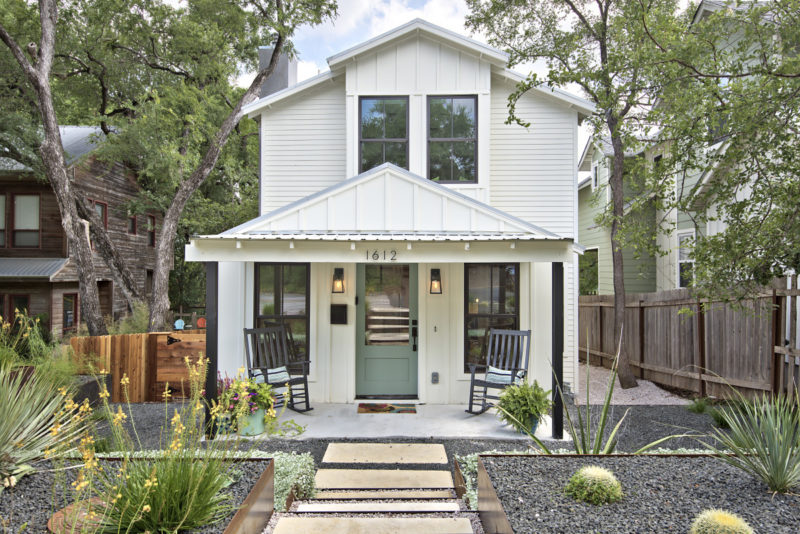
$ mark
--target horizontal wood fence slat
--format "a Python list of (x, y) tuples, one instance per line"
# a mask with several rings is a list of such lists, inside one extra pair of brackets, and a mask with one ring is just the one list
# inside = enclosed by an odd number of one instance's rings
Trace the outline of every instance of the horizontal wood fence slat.
[[(188, 356), (194, 363), (201, 354), (205, 355), (205, 330), (190, 332), (181, 331), (99, 336), (73, 337), (70, 341), (74, 360), (81, 373), (107, 372), (111, 374), (111, 402), (129, 402), (161, 401), (168, 382), (173, 397), (184, 397), (189, 395), (188, 369), (184, 358)], [(125, 397), (122, 379), (127, 376), (128, 399)]]
[[(730, 385), (747, 395), (770, 391), (792, 394), (800, 382), (800, 346), (798, 342), (798, 301), (797, 278), (776, 282), (776, 289), (761, 294), (737, 308), (728, 304), (692, 299), (689, 290), (684, 289), (642, 294), (627, 295), (623, 342), (632, 368), (639, 377), (664, 385), (697, 392), (701, 395), (730, 396)], [(581, 357), (588, 355), (591, 362), (610, 366), (617, 348), (614, 344), (613, 295), (581, 296), (579, 300), (579, 342)]]

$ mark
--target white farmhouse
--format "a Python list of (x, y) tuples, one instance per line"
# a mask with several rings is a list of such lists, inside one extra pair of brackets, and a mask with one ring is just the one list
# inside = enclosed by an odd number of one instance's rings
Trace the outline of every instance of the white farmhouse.
[(421, 20), (416, 20), (329, 58), (330, 71), (262, 98), (245, 110), (261, 124), (261, 216), (218, 235), (196, 236), (186, 248), (186, 260), (208, 262), (208, 352), (221, 371), (232, 375), (245, 362), (243, 328), (280, 320), (291, 326), (294, 338), (311, 360), (311, 402), (352, 402), (360, 398), (410, 398), (426, 403), (465, 403), (468, 399), (467, 363), (477, 362), (487, 326), (532, 330), (530, 376), (550, 389), (552, 362), (562, 360), (565, 383), (574, 384), (577, 366), (577, 174), (579, 122), (593, 111), (589, 102), (559, 90), (534, 89), (522, 96), (516, 111), (531, 127), (506, 124), (508, 97), (522, 77), (506, 68), (507, 57), (503, 52)]

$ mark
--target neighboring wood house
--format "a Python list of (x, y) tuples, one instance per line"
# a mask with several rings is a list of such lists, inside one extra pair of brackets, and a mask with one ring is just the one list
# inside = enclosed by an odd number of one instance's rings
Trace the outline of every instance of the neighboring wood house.
[(242, 329), (281, 319), (292, 327), (295, 340), (311, 361), (311, 402), (352, 402), (360, 397), (409, 398), (428, 403), (467, 403), (470, 362), (478, 362), (486, 328), (532, 329), (531, 375), (549, 389), (553, 362), (564, 362), (564, 380), (576, 387), (577, 267), (577, 139), (579, 122), (594, 110), (589, 102), (562, 91), (543, 88), (528, 91), (517, 104), (517, 113), (532, 123), (530, 129), (507, 123), (507, 99), (523, 76), (506, 69), (507, 55), (495, 49), (418, 19), (327, 59), (331, 70), (250, 104), (244, 111), (261, 123), (261, 216), (218, 235), (194, 236), (186, 250), (186, 260), (207, 262), (209, 355), (223, 373), (233, 374), (245, 362)]
[[(0, 173), (0, 313), (5, 318), (13, 315), (15, 309), (26, 309), (29, 314), (40, 316), (56, 335), (63, 335), (75, 330), (80, 321), (77, 266), (69, 251), (56, 198), (49, 184), (35, 177), (28, 168), (3, 160), (5, 164)], [(122, 254), (143, 291), (150, 291), (155, 260), (156, 229), (161, 219), (157, 213), (132, 214), (127, 212), (127, 203), (137, 196), (139, 189), (133, 173), (120, 163), (109, 164), (99, 161), (91, 154), (101, 130), (93, 127), (62, 126), (61, 134), (68, 165), (68, 173), (77, 189), (84, 193), (104, 221), (110, 237)], [(95, 253), (95, 266), (103, 315), (117, 317), (129, 311), (120, 289), (115, 288), (109, 269), (101, 257)]]

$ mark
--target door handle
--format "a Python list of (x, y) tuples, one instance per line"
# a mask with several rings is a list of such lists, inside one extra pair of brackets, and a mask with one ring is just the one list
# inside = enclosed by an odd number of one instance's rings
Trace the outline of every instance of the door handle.
[(413, 343), (412, 350), (416, 352), (417, 350), (418, 326), (413, 326), (411, 330), (413, 341)]

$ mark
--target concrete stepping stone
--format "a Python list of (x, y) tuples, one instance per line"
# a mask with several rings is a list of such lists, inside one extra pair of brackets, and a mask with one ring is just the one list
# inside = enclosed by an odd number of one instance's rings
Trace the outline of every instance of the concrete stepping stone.
[(272, 534), (321, 534), (325, 533), (352, 534), (474, 534), (469, 518), (367, 518), (335, 517), (282, 517), (277, 523)]
[(376, 470), (354, 469), (319, 469), (315, 476), (316, 488), (321, 490), (328, 489), (454, 489), (453, 477), (449, 471), (414, 470)]
[(330, 443), (327, 448), (322, 463), (369, 464), (447, 464), (447, 456), (443, 444), (389, 443)]
[(296, 513), (339, 513), (343, 514), (354, 513), (456, 513), (460, 511), (459, 505), (455, 502), (361, 502), (357, 503), (302, 503), (298, 505)]
[(429, 499), (452, 499), (456, 497), (451, 490), (377, 490), (355, 491), (343, 491), (323, 490), (317, 492), (312, 500), (363, 500), (414, 499), (418, 500)]

